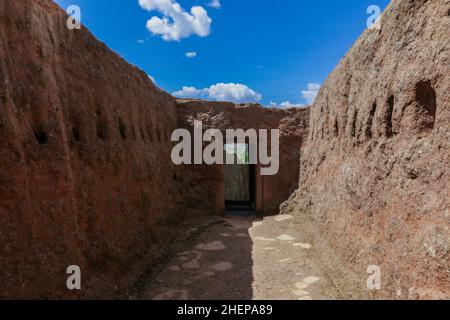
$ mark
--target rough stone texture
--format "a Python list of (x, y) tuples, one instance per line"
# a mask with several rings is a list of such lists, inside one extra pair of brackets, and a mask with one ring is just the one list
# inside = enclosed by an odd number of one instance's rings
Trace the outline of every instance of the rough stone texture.
[[(265, 109), (255, 105), (242, 106), (226, 103), (200, 102), (176, 102), (170, 95), (155, 87), (145, 73), (127, 63), (92, 36), (86, 29), (70, 31), (66, 27), (67, 15), (50, 0), (21, 1), (5, 0), (0, 3), (0, 156), (2, 163), (0, 174), (0, 275), (1, 297), (37, 298), (126, 297), (127, 291), (152, 263), (164, 256), (177, 230), (176, 224), (185, 218), (224, 213), (216, 208), (218, 191), (223, 187), (223, 168), (219, 166), (173, 167), (170, 157), (171, 148), (170, 135), (177, 126), (190, 126), (192, 119), (205, 117), (206, 126), (221, 128), (281, 128), (281, 165), (279, 176), (268, 178), (261, 193), (265, 196), (264, 211), (277, 214), (277, 208), (294, 190), (298, 182), (299, 152), (302, 140), (307, 134), (309, 110), (283, 110)], [(82, 292), (73, 292), (66, 289), (66, 270), (69, 265), (80, 265), (82, 272)]]
[[(367, 30), (356, 43), (325, 82), (311, 111), (310, 132), (308, 141), (302, 150), (299, 190), (282, 207), (284, 212), (299, 212), (305, 219), (305, 231), (314, 232), (318, 239), (326, 240), (335, 256), (352, 275), (358, 286), (366, 292), (366, 270), (369, 265), (379, 265), (382, 272), (382, 290), (372, 294), (376, 297), (420, 298), (450, 298), (450, 59), (450, 0), (397, 0), (391, 2), (381, 19), (382, 30)], [(330, 276), (336, 276), (335, 270), (330, 270)]]
[[(302, 235), (317, 248), (327, 244), (322, 254), (332, 283), (341, 288), (343, 297), (450, 298), (450, 150), (450, 0), (398, 0), (391, 2), (382, 19), (382, 29), (365, 32), (327, 80), (312, 109), (275, 110), (252, 105), (185, 100), (177, 101), (153, 85), (145, 73), (128, 64), (93, 37), (87, 30), (69, 31), (66, 27), (66, 14), (50, 0), (1, 0), (0, 6), (0, 251), (0, 298), (34, 298), (127, 297), (127, 291), (153, 262), (164, 256), (183, 218), (223, 213), (223, 167), (206, 165), (174, 167), (170, 159), (170, 134), (177, 126), (192, 129), (193, 120), (201, 120), (206, 128), (281, 129), (281, 166), (278, 176), (264, 178), (257, 187), (262, 213), (277, 213), (279, 204), (299, 186), (288, 202), (282, 205), (282, 212), (294, 212)], [(66, 287), (66, 267), (74, 264), (81, 266), (83, 292), (69, 292)], [(381, 266), (383, 290), (368, 293), (366, 289), (367, 267), (375, 264)]]
[[(179, 221), (181, 197), (177, 177), (179, 170), (170, 161), (170, 134), (176, 126), (175, 101), (170, 95), (156, 88), (145, 73), (130, 65), (97, 40), (86, 29), (70, 31), (66, 27), (66, 14), (51, 1), (37, 0), (30, 1), (2, 0), (0, 4), (0, 292), (0, 298), (37, 298), (106, 297), (122, 295), (122, 290), (133, 284), (145, 267), (163, 254), (174, 232), (173, 223)], [(81, 266), (83, 290), (77, 294), (66, 289), (66, 268), (73, 264)]]
[[(264, 108), (256, 104), (237, 104), (225, 102), (212, 102), (197, 100), (178, 100), (177, 110), (180, 128), (185, 128), (193, 132), (194, 121), (198, 120), (202, 122), (204, 130), (211, 129), (220, 129), (225, 134), (225, 129), (280, 129), (280, 170), (276, 176), (265, 176), (258, 180), (262, 183), (256, 186), (257, 198), (261, 200), (261, 206), (256, 209), (265, 214), (277, 214), (281, 203), (287, 199), (297, 187), (299, 171), (299, 151), (308, 134), (309, 109), (286, 109)], [(189, 210), (211, 214), (223, 214), (223, 201), (224, 169), (222, 165), (199, 165), (193, 166), (189, 165), (184, 167), (184, 185), (183, 189), (192, 191), (185, 194), (186, 198), (185, 203)]]

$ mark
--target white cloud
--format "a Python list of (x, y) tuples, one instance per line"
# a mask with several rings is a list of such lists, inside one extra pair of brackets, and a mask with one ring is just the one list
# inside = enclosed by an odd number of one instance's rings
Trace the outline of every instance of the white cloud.
[(197, 52), (186, 52), (185, 56), (188, 58), (195, 58), (197, 56)]
[(279, 104), (274, 102), (270, 102), (270, 107), (286, 109), (289, 108), (303, 108), (306, 106), (303, 104), (297, 103), (299, 104), (292, 103), (289, 101), (284, 101), (286, 102), (279, 103)]
[(209, 4), (208, 5), (208, 6), (216, 9), (220, 9), (221, 7), (221, 5), (220, 0), (211, 0)]
[(208, 93), (208, 89), (198, 89), (194, 87), (183, 87), (182, 90), (181, 90), (174, 92), (173, 93), (174, 96), (181, 98), (202, 98), (206, 97)]
[(305, 90), (301, 91), (301, 97), (305, 100), (306, 100), (307, 105), (300, 103), (292, 103), (289, 101), (281, 102), (283, 103), (270, 102), (269, 106), (271, 107), (280, 108), (303, 108), (314, 103), (314, 102), (319, 91), (321, 87), (321, 85), (317, 83), (309, 83), (307, 86), (307, 90)]
[(179, 41), (192, 35), (197, 35), (201, 37), (208, 36), (210, 33), (212, 21), (207, 12), (202, 6), (193, 6), (189, 12), (185, 11), (177, 1), (173, 0), (139, 0), (139, 5), (144, 9), (148, 11), (158, 11), (162, 14), (162, 18), (154, 16), (151, 19), (147, 21), (147, 29), (152, 33), (160, 36), (166, 41)]
[(307, 102), (309, 104), (315, 103), (314, 102), (319, 91), (321, 87), (321, 85), (317, 83), (309, 83), (307, 87), (307, 90), (301, 92), (303, 97)]
[(257, 102), (261, 100), (262, 96), (258, 93), (245, 85), (241, 84), (229, 83), (227, 84), (223, 83), (219, 83), (211, 86), (211, 87), (203, 89), (198, 89), (194, 87), (185, 87), (181, 90), (173, 93), (173, 95), (182, 98), (194, 98), (207, 99), (219, 101), (227, 101), (239, 103), (244, 102)]

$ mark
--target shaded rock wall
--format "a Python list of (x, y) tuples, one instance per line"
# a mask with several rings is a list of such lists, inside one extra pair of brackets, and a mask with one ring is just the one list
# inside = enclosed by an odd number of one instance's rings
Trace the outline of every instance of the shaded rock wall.
[[(287, 110), (267, 109), (252, 105), (185, 100), (177, 101), (153, 85), (146, 74), (126, 62), (93, 37), (87, 30), (69, 31), (66, 27), (66, 15), (50, 0), (15, 1), (3, 0), (0, 4), (0, 270), (0, 298), (125, 297), (127, 290), (149, 265), (164, 255), (177, 230), (176, 224), (186, 217), (223, 213), (223, 166), (176, 166), (170, 163), (170, 134), (177, 126), (192, 129), (193, 120), (201, 120), (206, 128), (281, 129), (280, 172), (274, 177), (260, 177), (257, 193), (261, 213), (276, 214), (280, 203), (299, 186), (282, 210), (299, 214), (305, 222), (305, 231), (328, 243), (332, 252), (362, 291), (366, 292), (367, 266), (377, 264), (382, 270), (383, 290), (370, 294), (386, 297), (426, 298), (449, 297), (450, 269), (450, 171), (450, 53), (449, 49), (450, 5), (448, 0), (397, 0), (392, 2), (382, 18), (382, 29), (365, 32), (327, 80), (311, 110)], [(66, 267), (73, 264), (81, 266), (83, 292), (69, 292), (66, 288)]]
[[(259, 105), (251, 104), (238, 105), (226, 102), (213, 102), (197, 100), (178, 100), (177, 109), (180, 128), (186, 128), (192, 132), (195, 120), (203, 122), (203, 129), (220, 129), (225, 134), (225, 129), (280, 129), (280, 169), (277, 175), (260, 177), (258, 169), (256, 190), (257, 196), (257, 208), (260, 213), (269, 214), (279, 214), (279, 205), (289, 197), (298, 185), (299, 165), (299, 151), (308, 133), (309, 109), (285, 109), (263, 108)], [(183, 189), (192, 191), (186, 194), (186, 206), (198, 214), (223, 214), (224, 206), (224, 167), (220, 165), (187, 165), (182, 168), (184, 173)]]
[(450, 32), (450, 2), (445, 0), (393, 0), (383, 15), (381, 30), (367, 30), (356, 43), (325, 82), (311, 111), (309, 139), (302, 150), (299, 189), (283, 207), (283, 212), (297, 212), (314, 227), (310, 231), (316, 233), (318, 241), (325, 239), (345, 268), (353, 273), (359, 288), (366, 292), (366, 270), (369, 265), (380, 265), (382, 273), (382, 290), (372, 294), (376, 296), (410, 298), (450, 298)]
[[(0, 297), (42, 298), (73, 297), (105, 297), (123, 295), (122, 290), (134, 282), (148, 264), (153, 262), (165, 252), (174, 231), (173, 223), (180, 220), (179, 206), (182, 200), (177, 176), (179, 168), (173, 167), (170, 160), (170, 134), (176, 128), (175, 101), (171, 96), (155, 87), (145, 73), (130, 65), (97, 40), (86, 29), (70, 31), (66, 27), (66, 14), (51, 1), (37, 0), (29, 1), (1, 0), (0, 5), (0, 283)], [(69, 292), (66, 287), (66, 267), (73, 264), (82, 268), (82, 292)]]

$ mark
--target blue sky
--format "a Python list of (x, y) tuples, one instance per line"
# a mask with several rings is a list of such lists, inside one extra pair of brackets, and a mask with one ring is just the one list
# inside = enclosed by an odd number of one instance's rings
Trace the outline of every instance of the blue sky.
[(264, 105), (274, 104), (279, 105), (288, 101), (292, 104), (306, 104), (314, 98), (314, 93), (323, 82), (366, 27), (366, 22), (370, 15), (366, 13), (368, 6), (376, 4), (383, 10), (390, 0), (278, 0), (75, 0), (55, 0), (64, 10), (70, 5), (78, 5), (81, 10), (81, 20), (95, 36), (128, 61), (144, 70), (156, 80), (157, 85), (169, 92), (179, 95), (221, 100), (258, 101)]

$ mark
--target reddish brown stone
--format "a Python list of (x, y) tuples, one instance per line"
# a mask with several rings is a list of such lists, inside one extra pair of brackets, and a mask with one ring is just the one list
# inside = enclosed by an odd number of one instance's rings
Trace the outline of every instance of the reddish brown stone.
[[(382, 291), (372, 293), (376, 296), (406, 298), (450, 298), (450, 292), (450, 110), (450, 20), (448, 16), (448, 1), (420, 1), (398, 0), (391, 2), (381, 20), (382, 30), (367, 30), (360, 38), (325, 82), (312, 108), (309, 139), (302, 150), (299, 190), (283, 207), (284, 211), (298, 212), (311, 227), (308, 231), (315, 234), (318, 242), (325, 240), (346, 271), (350, 270), (359, 288), (367, 295), (373, 294), (365, 290), (366, 270), (369, 265), (380, 265), (382, 273)], [(335, 264), (329, 274), (337, 275)]]
[[(280, 169), (277, 175), (271, 176), (261, 176), (260, 170), (257, 170), (256, 185), (256, 208), (259, 213), (269, 215), (279, 213), (279, 207), (297, 187), (299, 171), (299, 151), (308, 132), (309, 109), (286, 109), (264, 108), (256, 104), (235, 104), (227, 102), (212, 102), (197, 100), (179, 100), (177, 107), (180, 127), (193, 131), (194, 121), (201, 121), (204, 129), (220, 129), (225, 137), (225, 129), (280, 129)], [(223, 165), (210, 166), (206, 165), (184, 165), (183, 169), (185, 178), (183, 190), (191, 190), (185, 193), (186, 199), (185, 203), (188, 208), (206, 214), (223, 214), (225, 201), (224, 196), (224, 170)]]
[[(282, 211), (295, 213), (305, 234), (315, 235), (314, 245), (322, 250), (323, 268), (338, 286), (348, 287), (352, 297), (448, 298), (450, 294), (450, 170), (450, 24), (447, 1), (393, 0), (381, 19), (382, 30), (369, 30), (364, 33), (326, 81), (311, 109), (276, 110), (250, 105), (175, 99), (153, 85), (146, 74), (126, 62), (93, 37), (86, 29), (69, 31), (66, 26), (67, 15), (50, 0), (15, 1), (3, 0), (0, 4), (0, 233), (0, 298), (96, 298), (123, 297), (148, 267), (166, 254), (181, 221), (187, 218), (224, 213), (223, 166), (174, 166), (170, 160), (172, 131), (179, 127), (192, 129), (193, 120), (201, 120), (206, 128), (281, 129), (281, 166), (278, 176), (257, 177), (257, 210), (266, 214), (278, 214), (278, 206), (298, 187), (289, 200), (282, 205)], [(81, 266), (83, 291), (73, 293), (66, 288), (66, 267), (74, 264)], [(381, 266), (383, 291), (368, 292), (365, 288), (368, 265)]]
[[(141, 275), (144, 267), (153, 262), (165, 252), (173, 230), (171, 226), (184, 213), (178, 209), (182, 200), (179, 185), (174, 179), (178, 169), (172, 165), (170, 135), (176, 127), (175, 102), (173, 98), (153, 85), (145, 73), (130, 65), (97, 40), (86, 29), (70, 31), (66, 26), (66, 14), (51, 1), (27, 1), (5, 0), (0, 2), (0, 210), (0, 297), (41, 298), (100, 297), (117, 296)], [(66, 287), (66, 267), (73, 264), (82, 268), (82, 293), (69, 292)]]
[[(263, 109), (259, 106), (237, 106), (225, 103), (195, 102), (176, 102), (170, 95), (155, 87), (144, 72), (130, 65), (93, 37), (86, 29), (69, 31), (66, 26), (67, 15), (50, 0), (21, 1), (5, 0), (0, 3), (0, 158), (2, 162), (0, 173), (0, 298), (43, 298), (110, 297), (124, 296), (148, 267), (164, 256), (177, 229), (175, 225), (190, 217), (223, 212), (223, 172), (220, 166), (203, 166), (175, 167), (171, 161), (171, 133), (179, 126), (188, 126), (193, 118), (204, 119), (205, 124), (219, 128), (282, 128), (282, 167), (278, 176), (260, 180), (259, 210), (277, 214), (277, 207), (293, 191), (298, 179), (298, 151), (306, 134), (309, 111)], [(70, 265), (80, 265), (82, 272), (82, 290), (74, 293), (66, 288), (66, 268)]]

